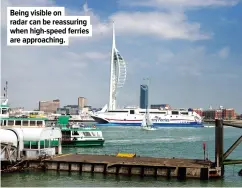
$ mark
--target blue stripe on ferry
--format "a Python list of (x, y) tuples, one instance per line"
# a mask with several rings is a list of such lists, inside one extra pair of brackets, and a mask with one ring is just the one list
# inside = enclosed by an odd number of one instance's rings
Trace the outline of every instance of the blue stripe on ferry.
[[(142, 122), (143, 119), (137, 119), (129, 120), (125, 119), (127, 120), (121, 119), (111, 119), (107, 118), (104, 120), (111, 121), (119, 121), (124, 122), (122, 121), (131, 122), (138, 121)], [(189, 121), (193, 121), (195, 120), (185, 119), (169, 119), (169, 121), (184, 121), (182, 120)], [(153, 119), (155, 118), (150, 118)]]
[[(189, 123), (153, 123), (154, 126), (161, 127), (203, 127), (205, 126), (201, 123), (193, 122)], [(141, 126), (141, 123), (108, 123), (106, 124), (97, 124), (97, 126)]]

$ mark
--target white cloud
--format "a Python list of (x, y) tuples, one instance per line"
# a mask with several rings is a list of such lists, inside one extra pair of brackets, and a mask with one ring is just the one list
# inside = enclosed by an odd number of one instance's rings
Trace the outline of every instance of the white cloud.
[(141, 35), (147, 35), (156, 37), (164, 39), (177, 39), (196, 40), (209, 39), (209, 34), (204, 34), (200, 32), (200, 24), (196, 23), (189, 23), (186, 17), (183, 13), (174, 13), (176, 12), (171, 13), (151, 12), (121, 12), (113, 15), (111, 17), (112, 20), (115, 20), (116, 24), (117, 32), (129, 35), (132, 34), (136, 36)]
[(133, 1), (125, 0), (119, 0), (120, 4), (124, 5), (133, 6), (142, 6), (158, 8), (164, 9), (165, 8), (172, 9), (177, 8), (175, 9), (194, 8), (210, 7), (225, 6), (231, 6), (235, 5), (240, 1), (238, 0), (131, 0)]
[(223, 58), (227, 58), (228, 57), (230, 52), (230, 48), (229, 47), (225, 47), (221, 49), (218, 53), (219, 57), (225, 59)]
[[(91, 12), (87, 14), (91, 16), (91, 23), (93, 26), (93, 39), (103, 39), (111, 35), (112, 29), (112, 21), (115, 21), (115, 27), (117, 35), (122, 35), (131, 36), (129, 35), (138, 36), (151, 36), (155, 37), (159, 39), (172, 39), (195, 40), (205, 40), (210, 38), (212, 34), (210, 33), (201, 32), (201, 28), (199, 23), (193, 22), (189, 22), (185, 14), (181, 12), (125, 12), (121, 11), (110, 15), (106, 21), (101, 20), (99, 16)], [(82, 38), (78, 39), (87, 41), (89, 38)], [(70, 14), (76, 14), (78, 13), (69, 11)]]
[[(226, 59), (229, 55), (229, 47), (225, 47), (221, 49), (218, 53), (209, 53), (209, 51), (203, 46), (197, 47), (199, 46), (192, 48), (187, 48), (181, 51), (176, 52), (169, 50), (164, 51), (159, 54), (157, 58), (158, 60), (157, 62), (157, 66), (161, 68), (161, 71), (169, 71), (171, 70), (178, 75), (189, 76), (203, 76), (210, 72), (215, 72), (217, 73), (215, 74), (220, 74), (222, 76), (228, 76), (227, 72), (216, 72), (216, 69), (217, 70), (221, 70), (221, 66), (225, 66), (228, 64), (225, 64), (221, 65), (220, 58)], [(235, 72), (234, 76), (237, 76)]]
[(109, 58), (109, 54), (102, 53), (93, 51), (86, 52), (80, 53), (82, 54), (78, 53), (75, 53), (71, 51), (67, 51), (66, 53), (65, 51), (66, 58), (76, 60), (74, 61), (89, 60), (107, 60), (105, 59)]
[[(209, 57), (208, 56), (204, 47), (198, 47), (194, 48), (190, 48), (177, 52), (173, 52), (168, 50), (165, 52), (158, 55), (158, 59), (157, 63), (158, 67), (160, 67), (162, 71), (172, 71), (174, 74), (186, 76), (198, 76), (202, 75), (204, 62), (205, 64), (207, 60), (205, 56)], [(210, 62), (210, 57), (209, 60)]]
[(86, 52), (85, 51), (84, 56), (90, 59), (97, 60), (108, 59), (110, 56), (110, 54), (105, 54), (97, 52)]

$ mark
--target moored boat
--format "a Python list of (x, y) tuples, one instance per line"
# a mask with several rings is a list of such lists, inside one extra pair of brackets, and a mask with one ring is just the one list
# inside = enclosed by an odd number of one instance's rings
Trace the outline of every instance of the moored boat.
[(60, 126), (62, 133), (62, 146), (71, 147), (84, 147), (99, 146), (103, 146), (105, 140), (100, 129), (95, 126), (87, 126), (81, 123), (69, 123), (69, 116), (60, 116), (57, 121), (57, 125), (55, 126)]

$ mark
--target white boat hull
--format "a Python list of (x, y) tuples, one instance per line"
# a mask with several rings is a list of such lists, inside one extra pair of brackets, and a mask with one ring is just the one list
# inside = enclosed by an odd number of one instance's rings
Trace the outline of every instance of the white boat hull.
[(158, 130), (156, 128), (152, 127), (142, 127), (143, 130), (149, 130), (147, 131)]

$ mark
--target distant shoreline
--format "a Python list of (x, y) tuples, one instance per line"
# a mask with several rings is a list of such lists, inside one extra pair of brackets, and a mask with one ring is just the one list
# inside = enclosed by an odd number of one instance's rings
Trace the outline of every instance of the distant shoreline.
[[(224, 122), (228, 123), (237, 124), (242, 124), (242, 120), (224, 120)], [(204, 122), (207, 123), (213, 123), (216, 121), (214, 120), (206, 120), (205, 118)]]

